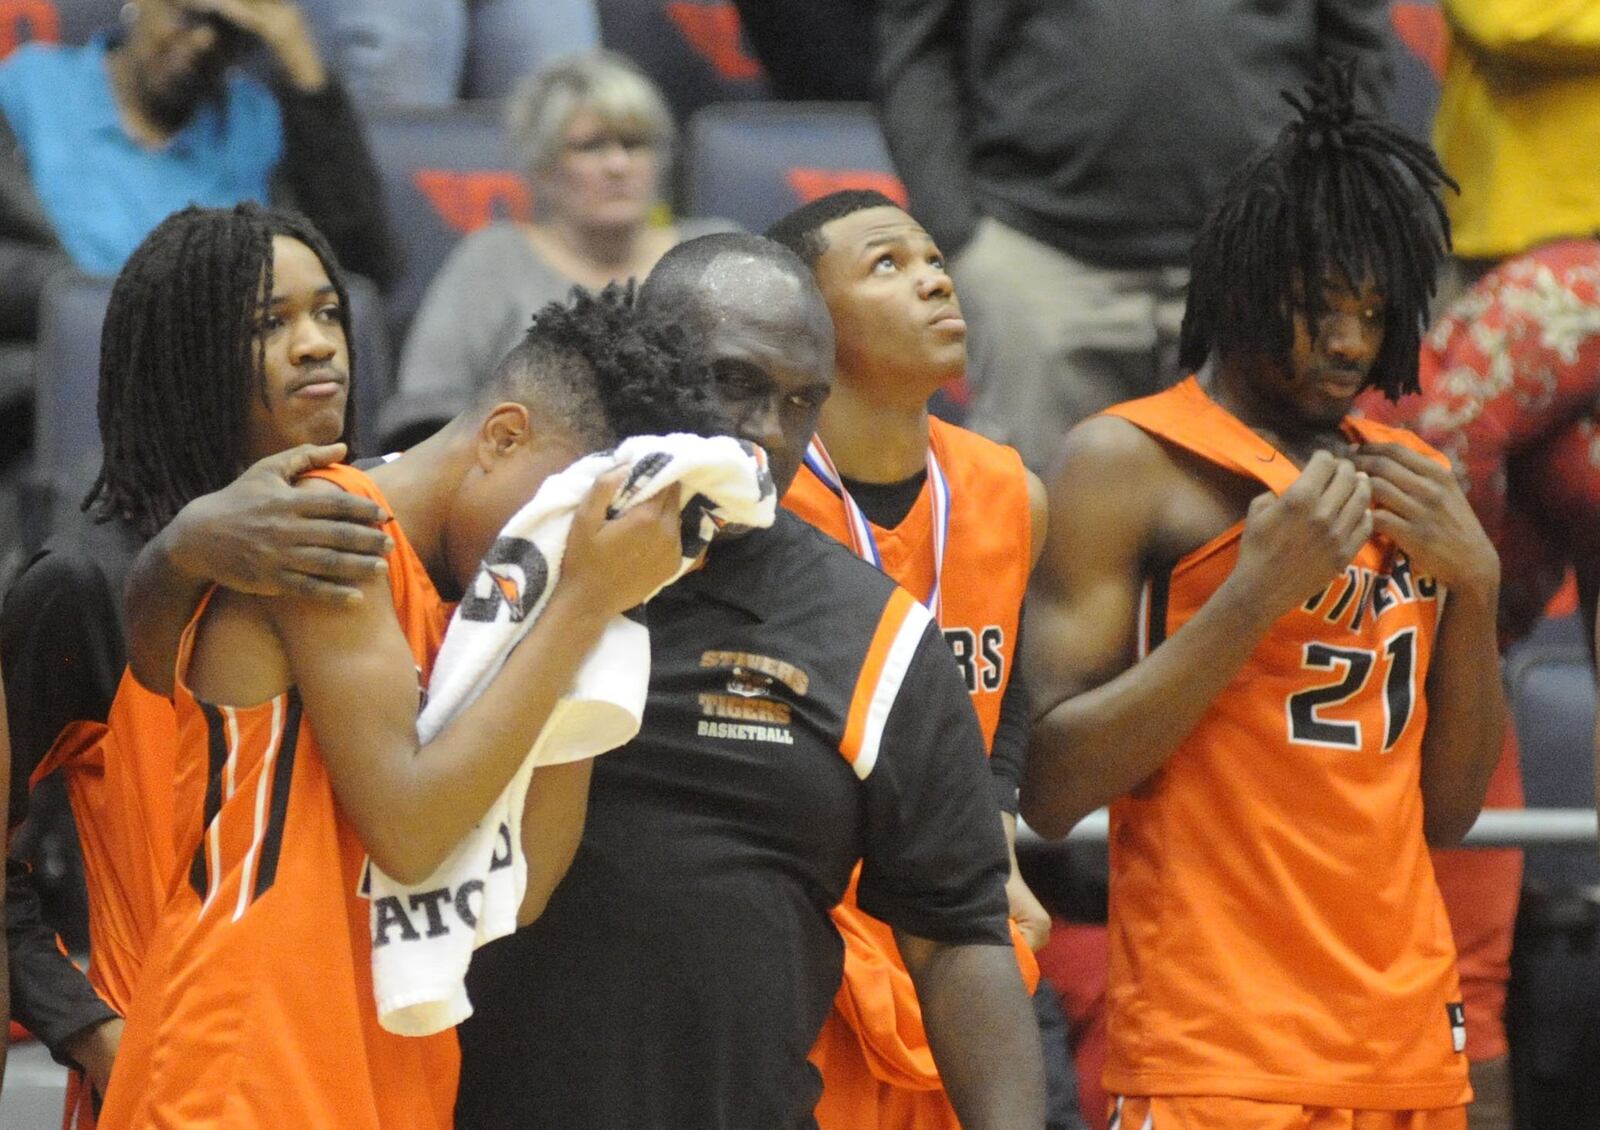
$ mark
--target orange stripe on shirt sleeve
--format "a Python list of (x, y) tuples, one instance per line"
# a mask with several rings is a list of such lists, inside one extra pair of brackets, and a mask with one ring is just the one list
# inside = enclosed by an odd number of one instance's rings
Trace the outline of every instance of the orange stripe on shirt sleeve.
[(896, 589), (890, 598), (875, 630), (853, 692), (840, 751), (847, 761), (854, 765), (859, 757), (869, 709), (886, 661), (901, 626), (910, 612), (915, 600), (904, 589)]
[(853, 695), (841, 751), (860, 779), (866, 779), (876, 764), (885, 728), (920, 642), (933, 619), (932, 613), (903, 590), (897, 590), (885, 609), (875, 633)]

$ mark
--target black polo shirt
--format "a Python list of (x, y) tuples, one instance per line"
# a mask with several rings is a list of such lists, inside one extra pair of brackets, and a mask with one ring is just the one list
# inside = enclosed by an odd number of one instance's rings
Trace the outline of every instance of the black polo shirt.
[[(461, 1028), (464, 1065), (457, 1126), (694, 1130), (810, 1127), (821, 1079), (806, 1059), (841, 979), (842, 945), (827, 913), (840, 899), (857, 860), (864, 860), (859, 905), (907, 933), (950, 944), (1009, 945), (1005, 891), (1008, 859), (976, 716), (941, 633), (921, 612), (880, 666), (893, 582), (796, 518), (781, 511), (774, 528), (716, 544), (705, 567), (659, 595), (649, 608), (653, 663), (647, 709), (636, 741), (597, 760), (585, 836), (573, 865), (539, 922), (478, 952), (467, 984), (477, 1014)], [(865, 776), (840, 751), (871, 744), (860, 738), (862, 712), (884, 673), (904, 676), (867, 730), (882, 733)]]

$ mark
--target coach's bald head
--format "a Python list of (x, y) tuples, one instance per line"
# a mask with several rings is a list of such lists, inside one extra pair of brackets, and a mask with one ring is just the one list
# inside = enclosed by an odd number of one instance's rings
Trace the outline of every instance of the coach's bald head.
[(766, 448), (780, 496), (796, 475), (833, 382), (834, 334), (826, 304), (809, 270), (791, 251), (767, 239), (745, 234), (714, 234), (682, 243), (663, 256), (640, 289), (640, 305), (685, 319), (703, 332), (706, 360), (712, 373), (714, 393), (735, 424), (737, 434)]

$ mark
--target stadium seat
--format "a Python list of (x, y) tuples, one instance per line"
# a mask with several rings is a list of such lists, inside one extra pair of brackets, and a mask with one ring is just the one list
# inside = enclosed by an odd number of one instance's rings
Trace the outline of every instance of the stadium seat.
[(121, 5), (120, 0), (0, 0), (0, 58), (24, 43), (35, 42), (80, 44), (97, 31), (115, 25)]
[(68, 470), (88, 455), (97, 457), (100, 443), (96, 411), (101, 328), (112, 285), (111, 280), (63, 274), (52, 279), (41, 295), (36, 360), (35, 460), (38, 468), (54, 473)]
[(361, 455), (371, 455), (376, 442), (378, 414), (392, 391), (395, 374), (395, 356), (391, 341), (387, 306), (376, 285), (363, 276), (349, 276), (345, 280), (350, 301), (353, 344), (358, 367), (355, 430), (355, 446)]
[[(1579, 616), (1574, 615), (1544, 622), (1534, 634), (1511, 649), (1505, 658), (1505, 674), (1508, 696), (1519, 741), (1526, 806), (1589, 809), (1595, 807), (1593, 745), (1596, 699), (1594, 675)], [(1541, 849), (1528, 855), (1528, 877), (1552, 884), (1570, 886), (1600, 883), (1600, 859), (1591, 846), (1568, 849)]]
[(403, 257), (402, 273), (386, 294), (393, 342), (400, 343), (427, 286), (461, 236), (497, 217), (527, 218), (531, 212), (531, 194), (507, 147), (497, 104), (463, 103), (452, 109), (374, 108), (366, 112), (367, 135), (383, 184), (389, 218)]
[(33, 462), (21, 485), (21, 544), (26, 552), (40, 546), (57, 523), (57, 516), (78, 503), (99, 468), (100, 443), (97, 412), (100, 329), (111, 290), (111, 280), (64, 274), (50, 280), (41, 295), (35, 366)]
[(632, 58), (660, 88), (680, 123), (706, 104), (727, 101), (745, 101), (768, 97), (770, 92), (759, 64), (749, 53), (743, 41), (737, 9), (725, 0), (599, 0), (598, 6), (603, 44)]
[(758, 233), (798, 205), (841, 188), (875, 188), (904, 205), (906, 190), (895, 174), (872, 107), (856, 103), (756, 103), (716, 105), (701, 110), (690, 120), (685, 155), (687, 178), (685, 214), (724, 217)]

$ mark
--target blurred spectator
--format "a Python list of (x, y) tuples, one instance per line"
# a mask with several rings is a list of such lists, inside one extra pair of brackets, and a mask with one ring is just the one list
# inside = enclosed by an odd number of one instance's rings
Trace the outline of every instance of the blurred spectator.
[(331, 63), (360, 101), (404, 105), (448, 105), (458, 97), (488, 98), (508, 95), (520, 79), (562, 55), (599, 46), (599, 25), (594, 0), (303, 0), (304, 8)]
[(384, 432), (390, 436), (451, 419), (525, 331), (535, 310), (563, 298), (574, 284), (596, 289), (612, 280), (644, 276), (663, 253), (679, 241), (729, 227), (723, 222), (692, 221), (671, 227), (651, 224), (674, 135), (674, 123), (660, 94), (634, 65), (615, 53), (600, 51), (569, 57), (525, 81), (508, 105), (507, 121), (513, 144), (533, 186), (535, 221), (498, 221), (467, 236), (451, 255), (423, 298), (402, 355), (398, 386), (400, 398), (385, 415)]
[[(391, 261), (377, 178), (352, 106), (338, 81), (328, 74), (296, 5), (288, 0), (132, 0), (122, 8), (123, 26), (80, 47), (28, 45), (12, 54), (0, 68), (0, 272), (7, 284), (0, 296), (0, 338), (32, 338), (41, 288), (51, 273), (69, 266), (96, 275), (115, 274), (135, 246), (164, 216), (191, 203), (220, 206), (247, 199), (287, 201), (302, 209), (327, 235), (345, 267), (383, 281)], [(270, 86), (232, 66), (257, 42), (273, 63)]]
[(1176, 340), (1184, 303), (1189, 245), (1209, 203), (1252, 149), (1271, 140), (1288, 113), (1278, 93), (1310, 82), (1323, 54), (1360, 59), (1365, 104), (1381, 109), (1387, 90), (1388, 3), (1384, 0), (1293, 0), (1268, 6), (1241, 0), (1202, 5), (1120, 0), (1047, 5), (1021, 0), (878, 0), (883, 124), (891, 151), (910, 192), (911, 208), (949, 254), (973, 333), (974, 428), (1017, 447), (1032, 470), (1046, 472), (1069, 425), (1117, 401), (1156, 391), (1178, 377)]
[[(123, 27), (80, 47), (24, 46), (0, 67), (0, 108), (14, 140), (3, 174), (8, 228), (28, 231), (27, 221), (41, 219), (46, 228), (27, 243), (56, 242), (78, 268), (93, 274), (114, 274), (137, 243), (165, 216), (190, 203), (220, 206), (271, 194), (287, 197), (327, 232), (344, 266), (381, 280), (387, 275), (388, 251), (381, 215), (376, 212), (377, 182), (357, 119), (338, 80), (328, 74), (297, 6), (289, 0), (136, 0), (123, 7)], [(232, 67), (257, 42), (266, 48), (273, 65), (270, 86)]]

